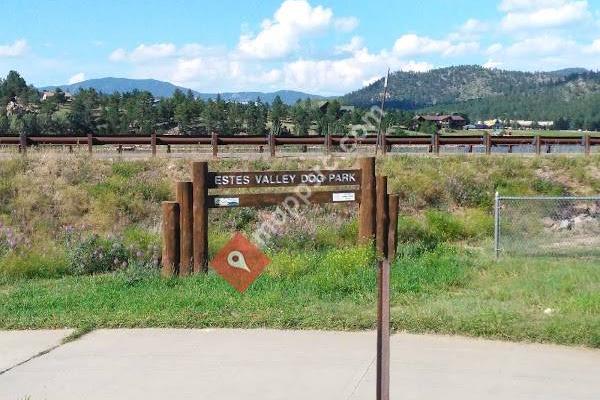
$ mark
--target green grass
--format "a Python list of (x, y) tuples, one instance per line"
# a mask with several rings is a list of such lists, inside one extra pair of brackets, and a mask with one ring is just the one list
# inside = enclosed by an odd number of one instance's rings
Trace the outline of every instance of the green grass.
[[(189, 160), (162, 159), (132, 162), (95, 160), (78, 156), (57, 159), (29, 154), (27, 158), (0, 161), (0, 329), (73, 327), (82, 333), (98, 327), (252, 327), (336, 329), (358, 330), (375, 328), (376, 276), (370, 251), (354, 247), (357, 234), (356, 207), (331, 206), (303, 208), (297, 220), (283, 226), (267, 247), (273, 262), (244, 296), (237, 293), (215, 274), (181, 279), (163, 279), (141, 266), (156, 263), (160, 246), (160, 200), (174, 199), (174, 181), (189, 179)], [(492, 207), (495, 190), (512, 195), (591, 195), (599, 192), (600, 157), (516, 157), (456, 156), (417, 158), (409, 156), (396, 156), (377, 160), (378, 172), (389, 176), (389, 190), (401, 197), (399, 235), (402, 251), (392, 271), (393, 329), (420, 332), (454, 333), (495, 338), (549, 342), (600, 347), (600, 267), (595, 260), (527, 258), (495, 262), (479, 252), (490, 244), (493, 228)], [(233, 231), (251, 232), (271, 215), (266, 209), (211, 210), (209, 252), (213, 256), (229, 239)], [(229, 160), (211, 162), (210, 170), (310, 169), (318, 160), (279, 159), (252, 161)], [(7, 231), (19, 242), (15, 249), (9, 247)], [(99, 256), (95, 250), (110, 255), (111, 263)], [(342, 160), (340, 168), (352, 166), (353, 160)], [(94, 275), (80, 275), (114, 270), (119, 271)]]
[[(5, 280), (0, 284), (0, 328), (9, 329), (74, 327), (83, 332), (100, 327), (268, 327), (272, 328), (361, 330), (375, 328), (376, 306), (376, 271), (369, 261), (370, 253), (365, 249), (348, 248), (336, 250), (272, 254), (273, 263), (245, 294), (239, 294), (215, 273), (187, 278), (163, 279), (153, 273), (134, 274), (125, 272), (92, 276), (67, 276), (59, 279)], [(429, 249), (414, 244), (401, 246), (401, 255), (392, 268), (392, 325), (395, 330), (471, 335), (498, 339), (543, 342), (600, 347), (600, 269), (594, 260), (510, 260), (495, 262), (483, 256), (445, 245)]]

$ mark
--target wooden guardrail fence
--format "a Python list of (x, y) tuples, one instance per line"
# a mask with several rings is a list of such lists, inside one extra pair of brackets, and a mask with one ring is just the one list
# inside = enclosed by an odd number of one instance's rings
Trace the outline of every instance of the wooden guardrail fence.
[[(0, 136), (0, 146), (18, 146), (19, 150), (25, 152), (30, 146), (51, 145), (68, 146), (71, 151), (74, 146), (86, 146), (90, 154), (96, 146), (115, 145), (119, 153), (125, 150), (124, 146), (150, 146), (153, 155), (157, 155), (157, 149), (162, 146), (167, 148), (167, 153), (171, 152), (171, 146), (186, 146), (202, 145), (212, 147), (212, 154), (216, 159), (222, 146), (258, 146), (261, 153), (267, 148), (271, 156), (276, 156), (276, 149), (291, 145), (302, 146), (302, 152), (307, 152), (307, 146), (322, 146), (324, 153), (331, 153), (336, 146), (342, 148), (357, 145), (367, 145), (375, 147), (378, 139), (373, 135), (356, 137), (335, 135), (321, 136), (314, 135), (304, 136), (270, 136), (224, 135), (214, 133), (210, 135), (172, 135), (152, 134), (147, 136), (102, 135), (68, 136)], [(589, 155), (593, 147), (600, 145), (600, 136), (593, 136), (586, 133), (580, 136), (561, 136), (511, 135), (493, 136), (488, 134), (480, 135), (441, 135), (395, 136), (388, 135), (383, 137), (383, 153), (390, 150), (391, 146), (416, 147), (427, 146), (428, 153), (439, 154), (443, 146), (464, 146), (467, 152), (474, 152), (474, 148), (480, 146), (484, 148), (485, 154), (491, 154), (493, 148), (506, 148), (510, 154), (516, 146), (531, 146), (531, 152), (537, 154), (550, 153), (553, 146), (580, 146), (583, 154)]]

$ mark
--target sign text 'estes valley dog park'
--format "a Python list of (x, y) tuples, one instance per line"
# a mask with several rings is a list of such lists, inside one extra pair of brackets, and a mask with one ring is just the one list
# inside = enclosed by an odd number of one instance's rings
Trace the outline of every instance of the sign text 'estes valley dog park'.
[(209, 188), (229, 188), (289, 186), (297, 186), (304, 185), (311, 186), (360, 185), (360, 171), (354, 170), (337, 170), (333, 171), (275, 171), (257, 172), (209, 172)]

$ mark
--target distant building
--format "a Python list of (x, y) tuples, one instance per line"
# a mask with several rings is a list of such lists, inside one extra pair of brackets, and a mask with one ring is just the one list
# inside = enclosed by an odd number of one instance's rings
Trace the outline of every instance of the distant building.
[(538, 123), (537, 123), (539, 127), (545, 129), (549, 129), (553, 127), (554, 125), (554, 121), (538, 121)]
[(54, 97), (56, 93), (52, 91), (44, 91), (42, 95), (42, 99), (40, 100), (45, 101), (49, 99), (49, 98)]
[(466, 124), (466, 119), (459, 115), (416, 115), (413, 119), (413, 125), (415, 129), (418, 129), (423, 122), (427, 121), (435, 123), (438, 129), (444, 128), (455, 129), (462, 129)]
[(483, 121), (483, 125), (484, 125), (489, 129), (503, 129), (504, 127), (504, 122), (499, 119), (495, 118), (497, 119), (494, 119)]
[(532, 128), (534, 124), (534, 121), (522, 120), (519, 120), (515, 121), (517, 126), (524, 129)]

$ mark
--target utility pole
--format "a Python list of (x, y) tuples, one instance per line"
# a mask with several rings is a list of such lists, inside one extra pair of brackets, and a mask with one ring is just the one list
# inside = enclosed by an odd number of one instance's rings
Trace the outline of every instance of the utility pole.
[[(384, 89), (381, 104), (380, 113), (380, 117), (378, 130), (376, 148), (375, 147), (376, 156), (378, 151), (383, 144), (382, 133), (382, 127), (384, 116), (385, 105), (385, 101), (387, 96), (387, 91), (390, 71), (389, 67), (385, 78), (384, 85)], [(383, 148), (381, 153), (384, 153)]]

